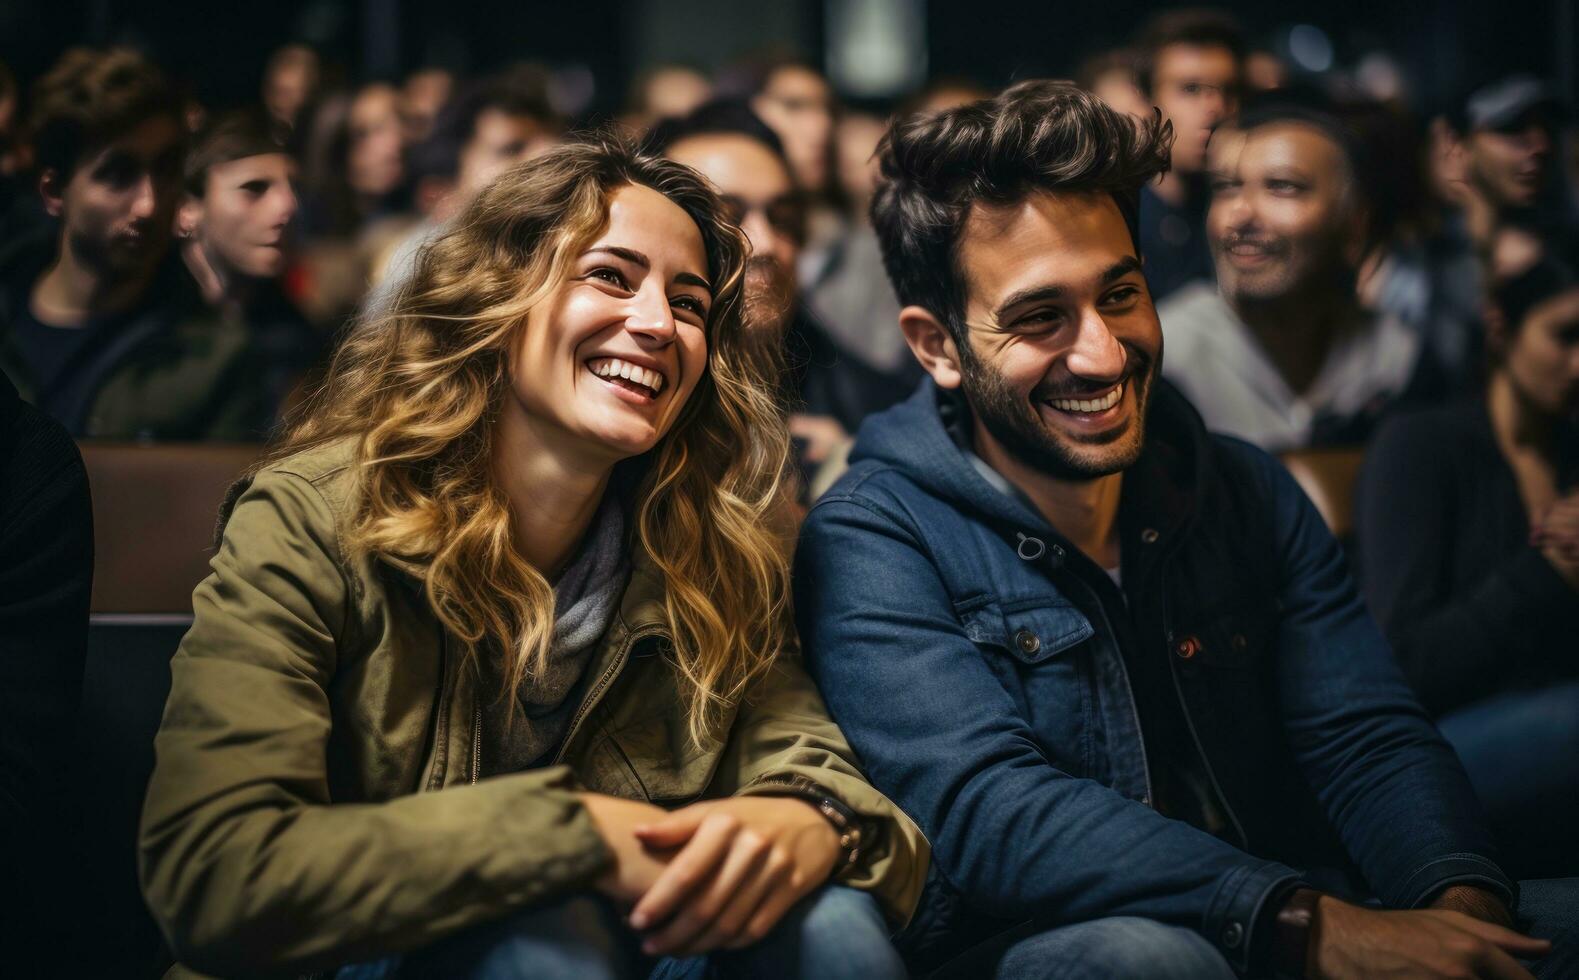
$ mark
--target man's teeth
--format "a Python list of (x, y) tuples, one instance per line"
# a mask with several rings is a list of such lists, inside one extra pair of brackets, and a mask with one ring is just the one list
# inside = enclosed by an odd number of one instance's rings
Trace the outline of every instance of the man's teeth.
[(1123, 384), (1112, 389), (1105, 397), (1090, 400), (1082, 399), (1054, 399), (1047, 402), (1054, 408), (1063, 411), (1093, 413), (1103, 411), (1117, 404), (1123, 393)]
[(588, 362), (589, 369), (599, 377), (623, 379), (650, 389), (654, 395), (661, 391), (665, 383), (665, 377), (657, 371), (635, 365), (617, 358), (598, 358)]

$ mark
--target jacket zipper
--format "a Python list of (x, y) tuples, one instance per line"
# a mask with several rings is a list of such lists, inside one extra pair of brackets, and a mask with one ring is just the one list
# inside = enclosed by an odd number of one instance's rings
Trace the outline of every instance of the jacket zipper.
[(636, 643), (645, 638), (661, 634), (661, 627), (647, 627), (630, 634), (622, 645), (615, 658), (584, 698), (577, 710), (554, 758), (553, 764), (561, 763), (586, 717), (601, 700), (616, 675), (621, 671), (628, 660), (630, 652)]
[(443, 772), (448, 763), (449, 703), (454, 687), (449, 664), (449, 643), (447, 633), (440, 629), (440, 655), (441, 685), (438, 699), (435, 703), (436, 711), (434, 750), (437, 755), (434, 766), (428, 780), (426, 789), (430, 791), (439, 789), (442, 785)]
[(474, 785), (478, 782), (480, 767), (480, 755), (482, 736), (482, 711), (480, 699), (474, 693), (474, 715), (473, 724), (472, 755), (470, 773), (470, 783)]
[(1212, 788), (1239, 838), (1239, 846), (1248, 852), (1249, 846), (1248, 837), (1228, 798), (1222, 789), (1194, 723), (1179, 680), (1177, 668), (1173, 662), (1172, 647), (1174, 641), (1167, 587), (1167, 570), (1165, 565), (1159, 569), (1160, 589), (1163, 605), (1164, 629), (1170, 675), (1179, 705), (1194, 745), (1205, 769)]

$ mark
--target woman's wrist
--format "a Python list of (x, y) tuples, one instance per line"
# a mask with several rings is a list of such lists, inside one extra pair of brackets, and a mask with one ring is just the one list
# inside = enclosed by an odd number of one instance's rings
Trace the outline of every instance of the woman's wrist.
[(834, 866), (834, 874), (858, 861), (865, 843), (869, 836), (861, 817), (841, 800), (813, 784), (803, 785), (786, 784), (782, 793), (776, 790), (771, 794), (801, 801), (807, 804), (833, 829), (840, 852)]

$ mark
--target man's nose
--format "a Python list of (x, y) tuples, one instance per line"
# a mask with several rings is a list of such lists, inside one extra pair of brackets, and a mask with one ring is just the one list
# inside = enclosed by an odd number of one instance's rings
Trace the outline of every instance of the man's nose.
[(1113, 334), (1097, 310), (1093, 306), (1083, 312), (1075, 342), (1066, 359), (1066, 365), (1071, 374), (1084, 380), (1102, 382), (1113, 382), (1122, 377), (1127, 361), (1127, 351)]
[(152, 175), (144, 174), (138, 179), (134, 189), (134, 196), (132, 202), (132, 217), (139, 219), (145, 219), (152, 216), (157, 211), (158, 203), (158, 186)]
[(1526, 130), (1523, 141), (1527, 151), (1532, 155), (1548, 155), (1552, 150), (1552, 138), (1544, 126), (1535, 125)]
[(762, 208), (754, 207), (743, 218), (740, 227), (749, 241), (753, 255), (761, 256), (774, 254), (776, 231), (768, 220)]
[(1255, 222), (1255, 209), (1249, 195), (1242, 190), (1238, 193), (1218, 198), (1210, 205), (1214, 222), (1232, 233), (1245, 233)]

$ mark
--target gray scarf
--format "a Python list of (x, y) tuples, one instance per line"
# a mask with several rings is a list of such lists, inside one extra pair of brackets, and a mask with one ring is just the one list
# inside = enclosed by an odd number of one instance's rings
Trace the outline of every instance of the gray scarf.
[(630, 564), (626, 553), (624, 512), (615, 492), (607, 491), (577, 554), (555, 582), (555, 616), (550, 651), (544, 670), (524, 680), (514, 704), (489, 704), (490, 728), (509, 735), (497, 763), (487, 767), (490, 772), (517, 772), (546, 761), (542, 758), (556, 749), (563, 738), (579, 698), (573, 696), (584, 686), (587, 665), (613, 621), (630, 576)]

